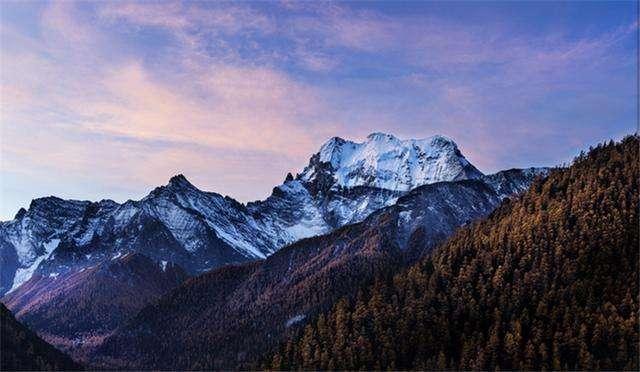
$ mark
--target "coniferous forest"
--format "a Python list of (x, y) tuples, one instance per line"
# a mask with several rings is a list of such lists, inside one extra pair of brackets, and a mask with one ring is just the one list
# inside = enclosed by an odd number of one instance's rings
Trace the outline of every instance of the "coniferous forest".
[(44, 341), (36, 334), (18, 322), (7, 308), (2, 304), (0, 304), (0, 341), (1, 346), (0, 353), (0, 370), (4, 371), (23, 370), (80, 370), (82, 367), (72, 359)]
[(281, 345), (279, 350), (265, 359), (263, 367), (279, 370), (290, 369), (493, 369), (554, 370), (567, 369), (638, 370), (638, 292), (638, 194), (638, 136), (629, 136), (620, 143), (603, 144), (576, 158), (572, 166), (555, 170), (545, 179), (538, 180), (528, 191), (516, 199), (505, 202), (486, 219), (461, 229), (432, 255), (394, 276), (380, 276), (373, 285), (360, 289), (356, 297), (342, 299), (328, 312), (319, 316)]

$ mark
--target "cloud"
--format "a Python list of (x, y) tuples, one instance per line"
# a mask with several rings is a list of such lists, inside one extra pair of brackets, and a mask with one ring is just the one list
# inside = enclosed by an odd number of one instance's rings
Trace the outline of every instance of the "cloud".
[[(63, 9), (47, 10), (42, 20), (43, 27), (64, 31), (42, 41), (33, 40), (33, 47), (5, 53), (2, 72), (3, 171), (36, 173), (57, 172), (74, 179), (89, 177), (98, 183), (114, 185), (125, 182), (148, 187), (164, 182), (173, 172), (192, 174), (207, 184), (218, 186), (217, 191), (233, 192), (236, 197), (251, 199), (264, 196), (293, 164), (302, 165), (318, 142), (336, 132), (336, 125), (315, 89), (272, 68), (215, 63), (198, 55), (186, 54), (184, 64), (152, 71), (139, 59), (106, 61), (101, 54), (100, 38), (91, 40), (76, 38), (74, 30), (82, 28), (73, 6)], [(268, 186), (258, 190), (246, 180), (259, 180)], [(68, 42), (74, 45), (74, 53), (56, 48)], [(167, 25), (160, 17), (154, 16), (150, 22)], [(182, 27), (187, 23), (179, 22), (169, 26)]]
[(98, 7), (98, 15), (104, 19), (114, 21), (122, 21), (135, 26), (145, 26), (162, 27), (177, 31), (199, 31), (230, 33), (235, 33), (248, 30), (257, 30), (264, 33), (274, 31), (274, 26), (269, 17), (241, 4), (218, 3), (204, 4), (209, 6), (201, 6), (196, 3), (164, 2), (119, 2), (117, 3), (107, 3)]
[(515, 31), (508, 23), (471, 24), (432, 15), (387, 15), (342, 3), (235, 3), (127, 2), (89, 3), (53, 2), (37, 13), (38, 32), (27, 32), (8, 21), (1, 25), (2, 46), (0, 118), (2, 133), (2, 171), (42, 180), (52, 174), (64, 174), (66, 184), (86, 184), (88, 190), (121, 190), (138, 195), (181, 171), (201, 186), (246, 200), (265, 196), (286, 171), (297, 171), (325, 139), (335, 135), (359, 139), (378, 129), (406, 137), (424, 137), (438, 133), (454, 137), (470, 160), (485, 172), (513, 166), (549, 165), (566, 159), (575, 147), (629, 128), (622, 115), (633, 110), (626, 102), (636, 91), (627, 74), (635, 65), (635, 54), (623, 45), (637, 29), (637, 24), (623, 25), (605, 32), (569, 37), (559, 32), (528, 34)]
[(67, 46), (72, 45), (84, 45), (93, 40), (96, 36), (92, 28), (80, 21), (76, 20), (75, 16), (71, 17), (68, 14), (76, 14), (75, 9), (75, 3), (68, 1), (61, 1), (59, 2), (52, 2), (44, 10), (41, 15), (41, 25), (46, 32), (44, 37), (55, 40), (59, 42), (64, 42)]
[[(186, 87), (170, 87), (152, 80), (140, 64), (135, 63), (115, 70), (106, 76), (100, 84), (106, 88), (108, 99), (101, 99), (97, 102), (84, 102), (76, 107), (78, 116), (96, 118), (82, 125), (88, 130), (149, 140), (161, 140), (180, 143), (190, 143), (222, 149), (242, 150), (248, 147), (259, 151), (300, 155), (326, 123), (319, 120), (318, 114), (323, 108), (312, 89), (296, 82), (273, 70), (261, 68), (243, 68), (219, 65), (191, 71)], [(200, 97), (194, 94), (200, 92)]]

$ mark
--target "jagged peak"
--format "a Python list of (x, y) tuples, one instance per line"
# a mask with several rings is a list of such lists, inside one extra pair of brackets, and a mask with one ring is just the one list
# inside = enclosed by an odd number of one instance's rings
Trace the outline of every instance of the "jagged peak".
[(320, 152), (321, 156), (323, 154), (329, 154), (335, 150), (337, 148), (350, 141), (348, 141), (342, 138), (336, 136), (331, 138), (324, 143), (320, 148), (319, 154)]
[(382, 132), (372, 132), (367, 136), (365, 141), (361, 142), (357, 142), (339, 137), (333, 137), (326, 141), (321, 147), (319, 153), (325, 153), (336, 148), (338, 148), (346, 144), (359, 145), (376, 142), (395, 142), (402, 146), (410, 144), (420, 144), (443, 145), (450, 144), (457, 147), (456, 142), (450, 137), (439, 134), (424, 138), (406, 139), (401, 139), (393, 134)]
[(96, 203), (99, 204), (97, 205), (108, 207), (114, 207), (119, 205), (120, 204), (111, 199), (102, 199)]
[(432, 142), (442, 142), (451, 143), (455, 144), (455, 141), (451, 138), (450, 137), (438, 134), (427, 138)]
[(67, 207), (80, 206), (85, 206), (91, 203), (90, 201), (86, 201), (70, 199), (64, 199), (54, 196), (47, 196), (33, 199), (30, 203), (28, 210), (31, 211), (41, 209), (46, 209), (58, 207), (62, 206)]
[(14, 218), (15, 220), (19, 220), (20, 219), (27, 213), (26, 209), (21, 207), (17, 213), (16, 214)]
[(373, 132), (366, 137), (370, 141), (382, 141), (384, 140), (389, 141), (394, 140), (398, 140), (398, 138), (391, 134), (380, 132)]
[(29, 208), (30, 210), (38, 207), (44, 205), (62, 202), (64, 200), (63, 199), (53, 196), (46, 196), (48, 197), (43, 197), (32, 199), (30, 203)]
[(188, 188), (197, 189), (193, 184), (188, 181), (186, 177), (182, 174), (177, 174), (170, 178), (168, 185), (169, 187), (180, 188)]
[[(163, 196), (179, 194), (186, 192), (193, 191), (201, 191), (188, 181), (186, 177), (182, 174), (178, 174), (171, 177), (166, 185), (157, 187), (151, 191), (148, 195), (140, 200), (145, 201), (156, 197)], [(135, 204), (138, 202), (131, 201)], [(126, 201), (128, 202), (122, 205), (126, 205), (129, 201)]]
[(341, 144), (347, 142), (346, 140), (340, 137), (336, 136), (335, 136), (331, 138), (325, 143), (325, 145), (330, 144)]
[(284, 182), (286, 183), (287, 182), (293, 181), (294, 179), (293, 175), (289, 172), (287, 174)]

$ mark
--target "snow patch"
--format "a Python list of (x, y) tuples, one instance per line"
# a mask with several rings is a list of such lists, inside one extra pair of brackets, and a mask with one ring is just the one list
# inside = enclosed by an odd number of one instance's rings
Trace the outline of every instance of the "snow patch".
[(305, 319), (305, 315), (303, 314), (299, 314), (297, 315), (296, 315), (287, 320), (285, 324), (285, 327), (291, 327), (291, 326), (304, 320)]
[(38, 267), (42, 261), (46, 260), (60, 243), (60, 239), (52, 239), (47, 242), (43, 244), (46, 253), (36, 258), (30, 266), (23, 268), (18, 268), (16, 272), (12, 286), (7, 293), (12, 292), (25, 282), (29, 280), (33, 275), (35, 271)]

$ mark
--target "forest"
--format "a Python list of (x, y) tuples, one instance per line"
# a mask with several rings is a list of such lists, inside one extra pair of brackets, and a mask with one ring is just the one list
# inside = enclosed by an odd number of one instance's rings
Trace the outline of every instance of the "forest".
[(0, 357), (0, 370), (4, 371), (27, 370), (82, 370), (81, 366), (75, 362), (68, 356), (59, 351), (41, 339), (33, 332), (17, 321), (11, 313), (4, 305), (0, 303), (0, 338), (1, 344)]
[(361, 287), (355, 296), (342, 298), (329, 311), (322, 313), (280, 345), (278, 350), (264, 359), (262, 367), (277, 370), (300, 369), (502, 369), (545, 370), (575, 369), (638, 370), (639, 335), (638, 330), (638, 258), (639, 235), (638, 210), (639, 141), (637, 135), (627, 137), (619, 143), (605, 143), (579, 155), (570, 167), (555, 169), (547, 178), (536, 181), (528, 191), (515, 199), (506, 201), (486, 219), (462, 228), (429, 256), (395, 275), (379, 275), (373, 284)]

